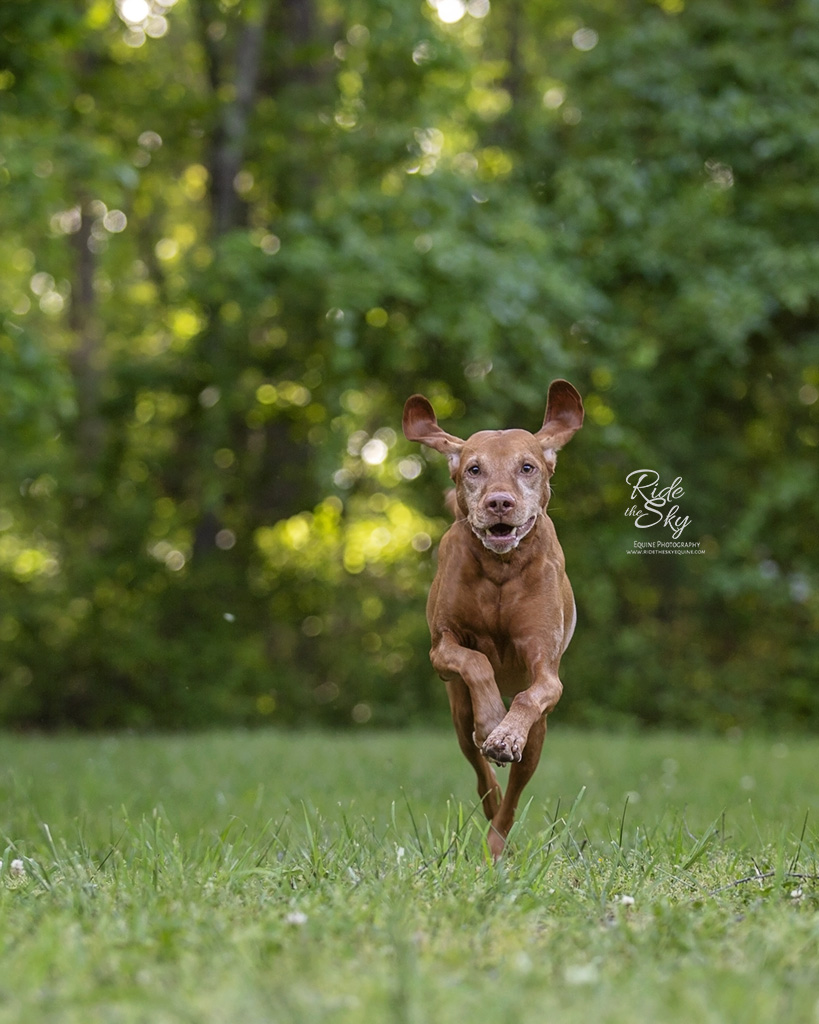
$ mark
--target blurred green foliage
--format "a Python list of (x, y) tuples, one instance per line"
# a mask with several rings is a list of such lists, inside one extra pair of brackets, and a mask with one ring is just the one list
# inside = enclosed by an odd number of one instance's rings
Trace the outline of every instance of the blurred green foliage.
[[(445, 467), (400, 438), (400, 408), (409, 393), (424, 391), (455, 434), (487, 426), (539, 426), (549, 380), (564, 375), (584, 393), (587, 424), (560, 459), (551, 506), (577, 595), (581, 625), (564, 663), (563, 715), (582, 722), (732, 726), (819, 724), (816, 493), (819, 432), (819, 10), (815, 3), (647, 2), (324, 0), (5, 0), (0, 22), (0, 722), (39, 727), (184, 727), (219, 721), (401, 724), (445, 715), (442, 688), (429, 669), (423, 607), (444, 516)], [(701, 556), (631, 556), (634, 540), (667, 539), (667, 531), (635, 529), (626, 475), (646, 466), (685, 487), (680, 503)]]

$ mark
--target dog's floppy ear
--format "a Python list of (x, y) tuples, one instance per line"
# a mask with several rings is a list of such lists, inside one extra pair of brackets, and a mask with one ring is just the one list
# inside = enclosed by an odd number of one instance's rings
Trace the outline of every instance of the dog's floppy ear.
[(464, 441), (443, 431), (438, 425), (432, 405), (424, 396), (417, 394), (410, 397), (405, 404), (403, 415), (403, 431), (406, 438), (411, 441), (417, 441), (445, 455), (449, 461), (450, 473), (453, 477), (457, 470)]
[(582, 400), (576, 389), (567, 381), (559, 379), (552, 382), (549, 389), (545, 416), (542, 428), (535, 435), (548, 458), (550, 452), (553, 458), (555, 453), (561, 449), (582, 426), (584, 415)]

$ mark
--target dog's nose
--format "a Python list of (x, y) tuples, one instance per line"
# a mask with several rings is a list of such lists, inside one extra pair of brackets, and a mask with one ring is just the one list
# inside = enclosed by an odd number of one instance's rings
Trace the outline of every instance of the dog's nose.
[(486, 510), (498, 515), (502, 515), (507, 513), (514, 509), (516, 505), (516, 499), (512, 494), (505, 492), (493, 492), (486, 496), (484, 503)]

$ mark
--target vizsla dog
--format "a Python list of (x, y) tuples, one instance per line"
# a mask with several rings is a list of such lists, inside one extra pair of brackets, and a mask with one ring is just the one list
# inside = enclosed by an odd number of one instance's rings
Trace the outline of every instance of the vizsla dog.
[[(430, 656), (434, 668), (445, 682), (460, 747), (475, 770), (484, 813), (490, 822), (488, 844), (494, 860), (502, 855), (522, 791), (538, 765), (546, 730), (546, 718), (562, 695), (558, 666), (575, 628), (576, 614), (572, 590), (565, 572), (564, 555), (546, 511), (557, 453), (582, 425), (584, 412), (580, 395), (570, 383), (558, 379), (550, 385), (543, 427), (535, 434), (520, 429), (479, 431), (464, 441), (440, 428), (429, 400), (418, 394), (408, 398), (403, 413), (404, 436), (446, 455), (455, 485), (456, 520), (440, 542), (437, 572), (429, 594), (427, 616), (432, 642)], [(491, 763), (512, 766), (505, 795), (501, 790)], [(512, 698), (508, 711), (501, 697)]]

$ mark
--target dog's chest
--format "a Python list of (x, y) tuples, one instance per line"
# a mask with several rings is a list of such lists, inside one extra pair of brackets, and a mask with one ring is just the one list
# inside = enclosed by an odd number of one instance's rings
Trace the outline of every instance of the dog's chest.
[(518, 665), (516, 642), (521, 625), (518, 607), (518, 587), (498, 586), (486, 580), (477, 580), (469, 591), (469, 599), (462, 608), (462, 624), (466, 645), (486, 655), (496, 670), (514, 671)]

